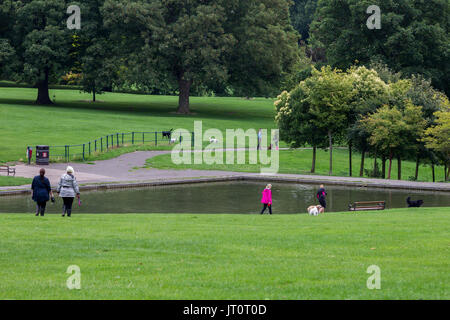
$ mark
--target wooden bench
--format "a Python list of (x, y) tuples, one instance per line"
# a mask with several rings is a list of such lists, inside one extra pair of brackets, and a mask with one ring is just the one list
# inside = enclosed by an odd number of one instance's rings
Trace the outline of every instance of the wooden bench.
[(354, 202), (353, 204), (349, 204), (349, 211), (354, 211), (373, 210), (384, 210), (385, 208), (385, 201), (363, 201), (359, 202)]
[(6, 172), (8, 176), (11, 174), (15, 177), (16, 169), (7, 165), (3, 165), (1, 166), (0, 167), (0, 172)]

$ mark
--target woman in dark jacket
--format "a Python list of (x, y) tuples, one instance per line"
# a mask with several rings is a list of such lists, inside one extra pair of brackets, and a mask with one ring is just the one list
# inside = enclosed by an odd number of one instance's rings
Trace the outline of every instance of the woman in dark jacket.
[(36, 208), (36, 216), (40, 215), (44, 216), (46, 205), (51, 196), (53, 202), (53, 194), (51, 189), (50, 182), (45, 176), (45, 169), (41, 168), (40, 171), (40, 175), (34, 177), (31, 188), (33, 190), (32, 195), (32, 199), (37, 203)]

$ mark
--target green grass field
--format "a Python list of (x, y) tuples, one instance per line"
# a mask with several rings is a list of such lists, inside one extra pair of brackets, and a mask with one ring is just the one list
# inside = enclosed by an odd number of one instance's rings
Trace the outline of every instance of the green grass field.
[[(146, 167), (150, 167), (162, 169), (177, 169), (182, 170), (186, 169), (209, 170), (238, 171), (239, 172), (260, 172), (261, 167), (269, 168), (269, 165), (254, 164), (250, 164), (248, 158), (248, 151), (246, 154), (246, 164), (226, 164), (226, 155), (222, 152), (217, 152), (222, 159), (224, 164), (174, 164), (171, 160), (171, 154), (160, 155), (147, 160)], [(300, 174), (310, 174), (312, 159), (312, 149), (297, 149), (295, 150), (279, 150), (279, 173)], [(333, 149), (333, 176), (349, 176), (348, 149)], [(329, 151), (317, 150), (316, 169), (315, 174), (322, 175), (329, 175)], [(415, 175), (415, 163), (408, 161), (402, 161), (402, 180), (407, 180)], [(418, 181), (432, 181), (432, 172), (430, 166), (422, 165), (419, 168)], [(353, 161), (353, 176), (359, 177), (361, 155), (357, 153), (353, 153), (352, 157)], [(444, 181), (444, 166), (435, 166), (435, 177), (436, 181)], [(373, 169), (373, 158), (366, 157), (365, 162), (365, 169)], [(391, 179), (397, 179), (397, 161), (393, 161)], [(381, 170), (381, 160), (377, 159), (380, 168)], [(388, 160), (386, 163), (386, 171), (388, 167)], [(363, 177), (368, 177), (365, 173)]]
[(144, 131), (148, 132), (182, 128), (192, 131), (195, 120), (203, 120), (203, 130), (210, 128), (217, 128), (221, 130), (239, 128), (246, 130), (250, 128), (275, 128), (274, 118), (275, 110), (272, 99), (258, 98), (248, 100), (240, 98), (191, 97), (191, 107), (192, 115), (185, 116), (175, 114), (179, 97), (173, 96), (159, 96), (107, 93), (97, 96), (102, 102), (93, 103), (87, 102), (92, 96), (75, 90), (50, 90), (50, 96), (55, 100), (55, 105), (49, 106), (39, 106), (34, 104), (37, 93), (37, 89), (23, 88), (0, 88), (0, 132), (2, 144), (0, 151), (0, 162), (15, 161), (25, 158), (26, 147), (40, 144), (55, 145), (61, 145), (85, 143), (105, 135), (121, 132)]
[[(450, 208), (413, 208), (359, 213), (330, 213), (317, 217), (305, 215), (233, 215), (171, 214), (75, 215), (70, 219), (55, 215), (40, 217), (22, 214), (0, 214), (0, 299), (450, 299), (449, 268)], [(81, 290), (70, 290), (65, 286), (69, 276), (66, 272), (69, 265), (78, 265), (81, 270)], [(370, 290), (365, 286), (368, 278), (367, 268), (375, 264), (381, 268), (381, 289)]]
[(32, 180), (33, 179), (27, 178), (18, 177), (10, 176), (0, 176), (0, 187), (7, 186), (18, 186), (27, 184), (31, 184)]

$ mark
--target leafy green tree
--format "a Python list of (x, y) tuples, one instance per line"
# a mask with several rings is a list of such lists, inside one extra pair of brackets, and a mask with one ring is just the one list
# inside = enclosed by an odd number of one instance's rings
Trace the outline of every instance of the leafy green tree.
[(354, 99), (355, 94), (351, 77), (347, 74), (335, 69), (334, 70), (329, 67), (324, 67), (319, 71), (313, 67), (312, 76), (308, 78), (301, 84), (304, 88), (306, 96), (305, 100), (310, 106), (310, 112), (313, 117), (311, 121), (317, 130), (328, 136), (328, 147), (330, 152), (329, 167), (329, 174), (332, 175), (332, 164), (333, 136), (337, 136), (342, 135), (347, 128), (349, 115), (351, 110), (351, 103)]
[[(318, 6), (314, 20), (311, 26), (311, 37), (310, 44), (317, 47), (326, 48), (326, 56), (329, 63), (334, 67), (347, 68), (357, 60), (363, 64), (367, 64), (374, 60), (382, 61), (396, 72), (401, 71), (404, 76), (409, 76), (413, 74), (420, 74), (432, 80), (433, 86), (449, 94), (450, 90), (448, 78), (450, 71), (450, 49), (450, 33), (448, 19), (450, 15), (450, 2), (446, 0), (431, 0), (427, 1), (415, 0), (379, 0), (375, 1), (369, 0), (320, 0)], [(381, 29), (367, 29), (366, 22), (370, 15), (365, 12), (370, 5), (378, 5), (381, 10)]]
[(313, 21), (314, 15), (317, 5), (318, 0), (294, 0), (293, 4), (290, 8), (290, 12), (291, 22), (294, 27), (299, 33), (301, 35), (301, 39), (306, 42), (309, 37), (309, 31), (311, 22)]
[(428, 128), (425, 132), (425, 136), (423, 140), (428, 148), (432, 149), (440, 153), (440, 156), (445, 166), (445, 178), (446, 182), (449, 178), (450, 172), (450, 105), (447, 100), (446, 104), (441, 111), (435, 112), (435, 125)]
[(311, 169), (311, 173), (315, 173), (316, 155), (316, 151), (318, 147), (326, 147), (327, 143), (326, 135), (316, 129), (312, 121), (314, 116), (309, 111), (310, 107), (306, 99), (305, 87), (301, 83), (289, 93), (287, 91), (283, 91), (275, 102), (277, 113), (275, 119), (280, 131), (280, 138), (291, 145), (291, 147), (301, 147), (307, 145), (313, 146), (313, 152)]
[(289, 23), (288, 3), (283, 0), (248, 0), (242, 1), (210, 0), (180, 1), (176, 0), (120, 1), (106, 0), (102, 10), (105, 21), (105, 26), (111, 30), (111, 39), (121, 50), (119, 58), (121, 62), (125, 61), (127, 69), (143, 74), (148, 79), (154, 82), (165, 80), (177, 84), (179, 95), (178, 113), (189, 113), (189, 98), (192, 86), (202, 84), (209, 86), (228, 83), (237, 92), (250, 97), (257, 94), (268, 95), (268, 91), (278, 88), (284, 72), (290, 68), (297, 58), (297, 34)]
[(67, 57), (70, 46), (70, 33), (66, 25), (67, 16), (66, 13), (67, 8), (65, 1), (53, 0), (27, 0), (13, 3), (14, 13), (14, 31), (12, 44), (15, 49), (18, 68), (16, 75), (16, 79), (35, 84), (38, 90), (37, 104), (51, 104), (48, 88), (49, 80), (55, 80), (58, 76), (62, 74), (67, 67)]
[(369, 142), (378, 149), (388, 153), (389, 158), (388, 180), (391, 176), (392, 161), (395, 151), (414, 140), (420, 139), (423, 133), (425, 122), (423, 119), (422, 108), (419, 106), (415, 106), (409, 102), (403, 112), (396, 106), (392, 107), (385, 105), (372, 114), (363, 118), (360, 122), (370, 134)]

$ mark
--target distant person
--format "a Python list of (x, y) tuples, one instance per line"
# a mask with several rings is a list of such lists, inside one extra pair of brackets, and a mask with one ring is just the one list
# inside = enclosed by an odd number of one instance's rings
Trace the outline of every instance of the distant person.
[(80, 195), (78, 184), (74, 175), (74, 170), (70, 165), (66, 169), (66, 173), (61, 176), (57, 189), (58, 194), (63, 200), (63, 212), (62, 216), (64, 217), (66, 213), (69, 218), (71, 216), (72, 208), (73, 201), (75, 196), (79, 199)]
[(260, 214), (263, 214), (267, 207), (269, 208), (269, 214), (272, 214), (272, 198), (271, 189), (272, 185), (270, 184), (268, 184), (264, 190), (262, 192), (262, 196), (261, 203), (263, 203), (263, 208)]
[(316, 194), (316, 196), (321, 206), (325, 209), (326, 207), (326, 199), (325, 199), (327, 194), (324, 188), (324, 185), (320, 185), (320, 187)]
[(52, 203), (54, 199), (49, 179), (45, 177), (45, 169), (41, 168), (38, 176), (35, 176), (32, 182), (31, 188), (32, 190), (32, 198), (36, 203), (36, 216), (44, 216), (46, 207), (46, 203), (49, 201), (51, 196)]
[(257, 146), (257, 150), (260, 150), (261, 146), (262, 136), (262, 130), (263, 129), (259, 128), (257, 136), (258, 140)]

